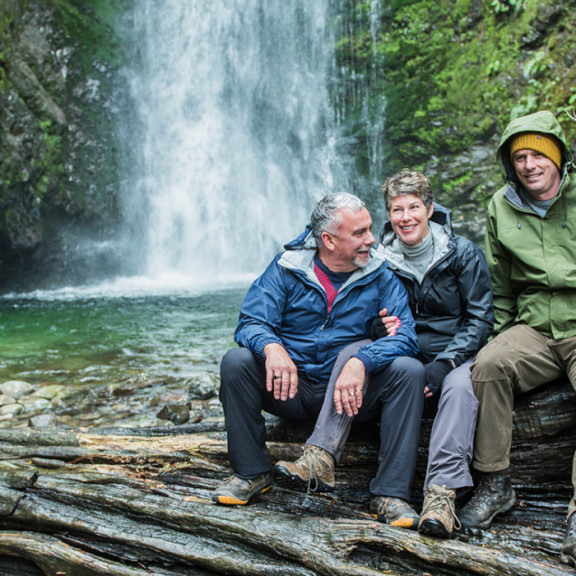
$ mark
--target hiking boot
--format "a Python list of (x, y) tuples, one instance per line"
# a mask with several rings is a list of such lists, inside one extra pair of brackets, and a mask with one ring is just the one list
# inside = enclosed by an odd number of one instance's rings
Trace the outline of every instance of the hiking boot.
[(561, 561), (566, 564), (576, 567), (576, 513), (572, 513), (568, 519), (565, 538), (561, 550)]
[(306, 488), (307, 493), (314, 492), (328, 492), (333, 491), (335, 486), (334, 459), (332, 455), (324, 449), (311, 445), (305, 445), (303, 454), (299, 459), (294, 462), (280, 461), (274, 466), (274, 474), (278, 483), (287, 487), (292, 488), (302, 489)]
[(419, 521), (419, 516), (413, 508), (405, 501), (398, 498), (379, 496), (372, 496), (370, 504), (370, 511), (375, 518), (379, 521), (393, 526), (412, 529), (416, 529)]
[(489, 528), (495, 516), (506, 512), (514, 506), (516, 499), (516, 495), (511, 485), (511, 481), (508, 470), (484, 474), (476, 491), (469, 502), (464, 507), (459, 515), (462, 526), (466, 528), (478, 528), (485, 529)]
[(458, 531), (461, 527), (460, 522), (455, 512), (455, 507), (456, 491), (448, 489), (444, 486), (431, 485), (426, 488), (425, 498), (418, 528), (420, 533), (427, 534), (443, 538), (451, 538), (454, 528)]
[(272, 475), (267, 473), (250, 480), (242, 479), (236, 476), (232, 476), (218, 486), (212, 497), (214, 503), (226, 505), (245, 505), (253, 497), (265, 492), (270, 488), (272, 481)]

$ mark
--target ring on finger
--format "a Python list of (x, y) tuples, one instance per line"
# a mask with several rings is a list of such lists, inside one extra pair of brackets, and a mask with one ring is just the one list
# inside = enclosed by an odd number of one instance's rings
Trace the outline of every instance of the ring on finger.
[(350, 391), (349, 394), (350, 397), (354, 397), (355, 396), (355, 392), (354, 391)]
[(281, 376), (279, 375), (274, 375), (273, 378), (273, 380), (277, 380), (281, 378)]

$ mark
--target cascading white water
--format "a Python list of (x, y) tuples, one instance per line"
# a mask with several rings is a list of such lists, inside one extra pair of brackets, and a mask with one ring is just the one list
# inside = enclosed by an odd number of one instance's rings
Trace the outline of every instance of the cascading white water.
[(142, 264), (141, 273), (155, 277), (174, 272), (206, 280), (211, 277), (258, 271), (282, 245), (302, 229), (316, 200), (339, 185), (332, 176), (335, 144), (327, 84), (332, 64), (333, 43), (327, 22), (328, 0), (299, 1), (241, 0), (134, 0), (134, 6), (126, 21), (131, 43), (129, 63), (126, 72), (132, 110), (126, 117), (121, 138), (132, 159), (124, 180), (125, 214), (136, 245), (131, 255)]

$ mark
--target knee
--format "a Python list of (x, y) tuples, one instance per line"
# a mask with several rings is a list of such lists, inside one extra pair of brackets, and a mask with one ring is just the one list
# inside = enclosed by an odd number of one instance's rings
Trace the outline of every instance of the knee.
[(471, 377), (463, 378), (451, 377), (450, 373), (443, 383), (441, 395), (443, 400), (449, 399), (452, 401), (474, 405), (478, 403), (473, 388)]
[(476, 358), (472, 367), (473, 380), (486, 380), (490, 381), (498, 377), (496, 375), (502, 373), (505, 369), (505, 364), (510, 361), (510, 352), (507, 347), (502, 345), (497, 337), (480, 350)]
[(411, 378), (425, 380), (425, 371), (423, 363), (416, 359), (411, 357), (399, 357), (394, 359), (390, 365), (390, 369), (400, 375), (405, 375)]
[(348, 345), (339, 352), (335, 365), (335, 368), (339, 367), (343, 367), (350, 358), (355, 355), (362, 346), (373, 343), (371, 339), (366, 339), (355, 342)]
[(414, 389), (421, 393), (424, 389), (426, 380), (424, 367), (423, 363), (416, 359), (411, 357), (399, 357), (394, 360), (389, 367), (396, 381), (402, 383), (406, 386)]
[(220, 366), (220, 370), (221, 382), (223, 383), (228, 380), (231, 376), (242, 373), (246, 370), (247, 367), (257, 363), (251, 351), (246, 348), (231, 348), (227, 351), (222, 359)]

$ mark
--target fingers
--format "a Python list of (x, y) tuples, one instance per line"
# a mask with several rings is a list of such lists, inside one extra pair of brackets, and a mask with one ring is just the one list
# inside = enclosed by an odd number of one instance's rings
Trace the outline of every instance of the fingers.
[(294, 372), (290, 374), (289, 385), (288, 395), (290, 399), (292, 399), (296, 396), (298, 385), (298, 379), (297, 372)]
[(266, 375), (266, 390), (269, 392), (273, 392), (276, 381), (279, 376), (275, 375), (273, 371), (268, 369), (267, 368)]
[(359, 410), (362, 405), (362, 401), (363, 397), (361, 388), (345, 388), (341, 389), (336, 389), (334, 393), (334, 402), (337, 413), (340, 415), (344, 412), (350, 417), (357, 415)]
[(298, 385), (298, 379), (297, 372), (288, 370), (276, 370), (274, 374), (271, 370), (267, 375), (267, 391), (272, 392), (276, 400), (286, 401), (289, 397), (291, 399), (296, 396)]

